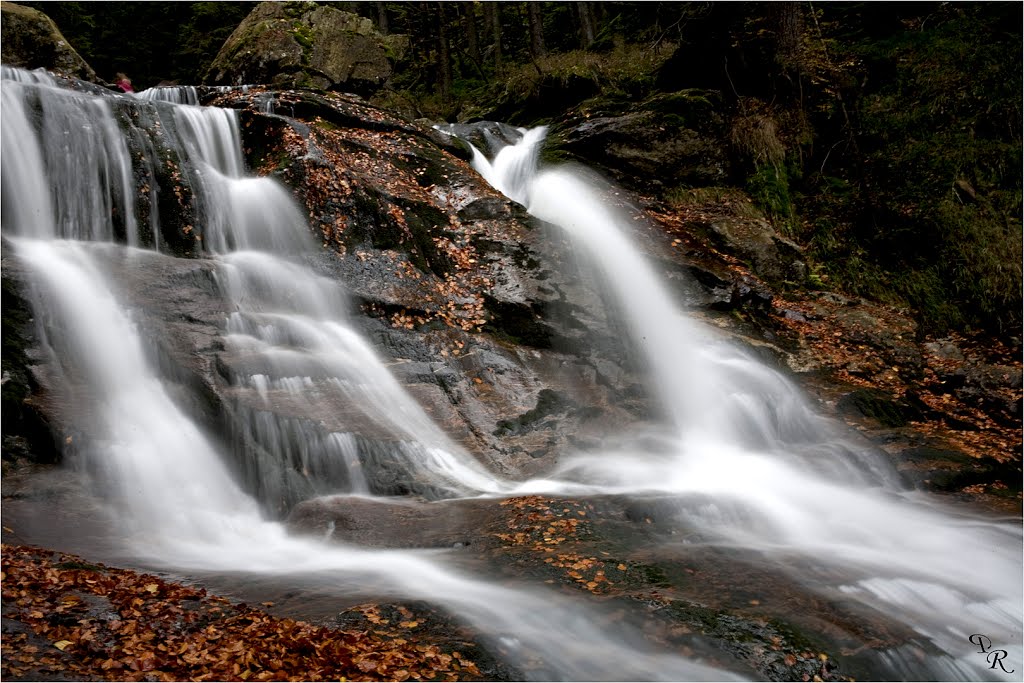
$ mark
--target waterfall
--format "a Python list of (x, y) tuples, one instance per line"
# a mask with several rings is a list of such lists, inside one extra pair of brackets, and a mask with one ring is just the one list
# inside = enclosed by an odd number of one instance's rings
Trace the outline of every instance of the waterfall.
[(85, 375), (79, 379), (88, 389), (96, 431), (89, 446), (90, 465), (100, 473), (100, 481), (117, 485), (111, 494), (122, 499), (130, 532), (143, 536), (157, 532), (218, 541), (217, 524), (229, 525), (256, 514), (254, 501), (243, 494), (205, 436), (174, 402), (149, 364), (143, 342), (128, 312), (121, 307), (95, 256), (107, 246), (68, 240), (16, 240), (15, 252), (38, 275), (38, 298), (51, 323), (62, 331), (48, 335), (61, 358), (76, 362), (75, 371)]
[(828, 571), (795, 570), (807, 583), (829, 586), (830, 594), (857, 599), (907, 624), (950, 655), (936, 670), (949, 677), (992, 677), (966, 636), (989, 629), (1015, 644), (1011, 656), (1021, 661), (1021, 526), (992, 522), (946, 508), (924, 494), (903, 490), (894, 474), (871, 447), (815, 413), (792, 382), (683, 314), (668, 293), (662, 278), (636, 249), (629, 221), (602, 199), (600, 192), (576, 172), (561, 167), (533, 173), (544, 129), (528, 130), (517, 144), (501, 149), (491, 161), (474, 147), (474, 167), (496, 188), (525, 206), (532, 215), (562, 230), (614, 295), (609, 309), (622, 315), (632, 345), (645, 361), (649, 386), (667, 418), (677, 442), (671, 452), (646, 453), (642, 448), (584, 454), (568, 459), (554, 476), (611, 493), (653, 492), (674, 498), (679, 520), (701, 531), (706, 543), (753, 549), (786, 565), (799, 556), (807, 567), (828, 565)]
[[(135, 190), (132, 174), (132, 163), (124, 136), (121, 132), (108, 101), (90, 95), (60, 90), (60, 96), (53, 96), (58, 87), (53, 78), (41, 73), (29, 73), (3, 66), (3, 107), (12, 114), (4, 120), (3, 144), (18, 164), (24, 158), (29, 176), (19, 178), (21, 172), (3, 174), (4, 215), (10, 205), (14, 213), (13, 220), (4, 219), (5, 232), (41, 237), (110, 241), (115, 238), (115, 224), (119, 223), (129, 245), (139, 245), (138, 225), (133, 205)], [(53, 185), (52, 203), (37, 195), (42, 190), (29, 187), (27, 177), (38, 174), (45, 168)], [(47, 145), (39, 145), (29, 123), (29, 111), (38, 112), (38, 136), (48, 141)], [(37, 215), (34, 221), (25, 211)], [(12, 73), (18, 76), (8, 80)]]
[[(311, 268), (314, 240), (292, 197), (276, 180), (247, 175), (236, 112), (190, 105), (168, 92), (143, 96), (73, 90), (45, 73), (2, 68), (2, 238), (31, 285), (29, 293), (49, 371), (45, 384), (62, 419), (74, 426), (74, 454), (121, 522), (120, 533), (143, 562), (174, 570), (251, 573), (279, 577), (314, 576), (325, 585), (372, 587), (379, 594), (437, 601), (515, 659), (541, 661), (528, 675), (541, 679), (728, 679), (731, 674), (652, 647), (627, 626), (597, 627), (606, 615), (557, 593), (494, 583), (451, 568), (441, 555), (427, 551), (382, 551), (291, 536), (275, 516), (306, 497), (341, 495), (373, 497), (410, 492), (431, 499), (517, 493), (655, 495), (672, 506), (678, 527), (698, 530), (700, 546), (760, 554), (830, 600), (857, 602), (909, 628), (942, 652), (922, 673), (953, 679), (993, 677), (967, 637), (978, 631), (1019, 643), (1021, 635), (1020, 525), (993, 522), (944, 506), (925, 494), (906, 491), (873, 448), (817, 413), (791, 381), (679, 311), (658, 273), (636, 252), (627, 222), (584, 179), (566, 169), (538, 170), (537, 156), (545, 130), (519, 131), (519, 143), (502, 148), (492, 160), (476, 150), (474, 164), (485, 178), (540, 219), (562, 229), (604, 283), (647, 373), (646, 388), (661, 408), (670, 447), (655, 449), (624, 434), (623, 446), (567, 455), (543, 480), (505, 481), (450, 440), (398, 383), (348, 316), (352, 306), (342, 284)], [(170, 322), (148, 318), (138, 284), (170, 274), (201, 282), (218, 322), (197, 332), (215, 352), (224, 433), (215, 433), (182, 398), (189, 384), (164, 367), (172, 351), (161, 336), (168, 326), (194, 323), (179, 314)], [(202, 253), (192, 260), (161, 253), (159, 198), (173, 190), (156, 182), (171, 162), (188, 188)], [(1010, 648), (1010, 661), (1021, 662), (1020, 646)]]
[[(75, 459), (81, 459), (120, 525), (116, 533), (141, 563), (172, 570), (245, 573), (305, 580), (309, 576), (343, 591), (353, 583), (381, 594), (435, 601), (471, 625), (515, 662), (532, 662), (526, 675), (543, 680), (733, 680), (734, 675), (671, 652), (657, 652), (628, 626), (600, 627), (605, 615), (555, 592), (496, 584), (448, 567), (443, 558), (427, 551), (381, 551), (291, 536), (282, 524), (266, 517), (267, 501), (251, 495), (372, 494), (381, 484), (369, 474), (374, 458), (388, 458), (390, 471), (424, 483), (435, 496), (476, 495), (513, 489), (452, 443), (398, 384), (348, 320), (346, 295), (338, 283), (315, 274), (305, 261), (310, 238), (301, 215), (286, 191), (273, 180), (246, 176), (235, 113), (109, 93), (90, 94), (69, 90), (49, 78), (3, 69), (3, 237), (31, 285), (29, 295), (51, 374), (47, 385), (63, 419), (75, 428)], [(225, 312), (212, 346), (220, 346), (226, 415), (239, 455), (256, 458), (237, 464), (230, 458), (221, 435), (210, 434), (183, 405), (180, 382), (164, 370), (160, 324), (149, 322), (137, 299), (139, 284), (177, 272), (193, 279), (211, 271), (212, 302)], [(197, 232), (204, 238), (204, 254), (188, 261), (155, 251), (160, 238), (145, 239), (138, 227), (140, 213), (156, 212), (157, 188), (136, 192), (137, 178), (152, 178), (153, 158), (128, 154), (126, 136), (145, 150), (171, 148), (193, 193)], [(152, 124), (141, 130), (118, 113), (124, 107)]]
[[(521, 130), (523, 136), (516, 144), (506, 146), (500, 149), (492, 162), (488, 163), (483, 153), (474, 146), (472, 150), (474, 155), (473, 166), (493, 187), (515, 201), (528, 206), (532, 182), (537, 170), (537, 156), (547, 130), (545, 126), (529, 130)], [(493, 137), (488, 141), (493, 143)]]
[(178, 104), (195, 105), (199, 105), (198, 89), (194, 86), (158, 86), (135, 93), (141, 99), (168, 102)]
[[(177, 145), (185, 176), (190, 176), (205, 250), (216, 259), (216, 279), (228, 313), (224, 334), (229, 353), (224, 360), (231, 372), (235, 434), (250, 488), (283, 505), (294, 503), (311, 493), (367, 492), (371, 487), (364, 473), (364, 460), (379, 459), (378, 450), (360, 447), (345, 421), (325, 414), (326, 406), (348, 406), (362, 417), (349, 419), (392, 443), (386, 458), (434, 496), (498, 491), (505, 486), (437, 429), (414, 400), (406, 394), (347, 320), (348, 301), (337, 283), (314, 274), (301, 260), (315, 249), (308, 227), (286, 189), (274, 180), (245, 174), (236, 111), (163, 104), (154, 117), (165, 143)], [(4, 152), (13, 171), (4, 173), (4, 234), (103, 242), (115, 240), (109, 216), (114, 212), (134, 227), (141, 208), (133, 203), (132, 162), (111, 99), (132, 100), (131, 96), (100, 97), (68, 91), (43, 78), (38, 85), (5, 84)], [(36, 130), (22, 103), (28, 102), (40, 112), (42, 124)], [(76, 259), (84, 265), (91, 251), (79, 248)], [(71, 134), (79, 130), (104, 132), (103, 136)], [(132, 129), (131, 134), (148, 139), (151, 134)], [(99, 283), (101, 291), (113, 290), (112, 283)], [(90, 271), (101, 277), (103, 268), (96, 264)], [(136, 229), (126, 242), (139, 243)], [(70, 152), (73, 164), (61, 159)], [(279, 471), (283, 462), (291, 472)]]

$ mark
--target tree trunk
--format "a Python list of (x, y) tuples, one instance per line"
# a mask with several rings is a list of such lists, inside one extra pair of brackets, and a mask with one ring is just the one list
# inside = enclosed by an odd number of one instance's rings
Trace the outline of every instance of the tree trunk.
[(544, 57), (546, 53), (543, 35), (543, 23), (541, 13), (541, 3), (537, 2), (527, 2), (527, 8), (530, 37), (530, 44), (531, 54), (534, 60)]
[(800, 63), (800, 50), (804, 29), (803, 11), (800, 2), (773, 2), (769, 6), (776, 34), (776, 58), (779, 64), (785, 68), (799, 71)]
[(447, 21), (446, 2), (436, 2), (435, 6), (438, 23), (437, 44), (438, 50), (438, 89), (444, 102), (450, 101), (452, 86), (451, 51)]
[(386, 4), (385, 2), (375, 2), (377, 13), (377, 18), (378, 30), (385, 35), (389, 33), (389, 25)]
[(580, 20), (581, 37), (582, 47), (587, 48), (593, 45), (596, 39), (596, 33), (593, 13), (589, 2), (577, 2), (577, 7)]
[(462, 15), (462, 21), (466, 36), (467, 51), (471, 59), (476, 63), (478, 68), (481, 63), (481, 56), (476, 21), (476, 12), (475, 7), (476, 3), (471, 2), (469, 3), (461, 3), (457, 5)]
[(491, 33), (494, 64), (496, 71), (501, 69), (502, 65), (501, 26), (500, 3), (496, 2), (483, 2), (485, 22), (487, 29)]

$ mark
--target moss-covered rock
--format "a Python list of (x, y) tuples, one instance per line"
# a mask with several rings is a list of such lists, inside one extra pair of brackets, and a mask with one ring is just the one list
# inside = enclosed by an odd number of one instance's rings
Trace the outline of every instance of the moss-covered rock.
[(779, 235), (768, 221), (761, 218), (728, 217), (707, 222), (703, 226), (714, 244), (729, 253), (739, 256), (750, 265), (753, 271), (768, 282), (802, 284), (807, 277), (807, 268), (800, 246)]
[(97, 75), (68, 42), (51, 19), (41, 11), (9, 2), (0, 2), (0, 38), (3, 44), (2, 63), (28, 69), (43, 68), (66, 75), (97, 82)]
[(389, 80), (395, 62), (403, 58), (408, 42), (405, 36), (379, 34), (370, 21), (357, 15), (311, 2), (263, 2), (254, 9), (225, 42), (206, 75), (205, 82), (213, 84), (271, 84), (278, 87), (297, 87), (344, 90), (367, 96), (377, 91)]
[(597, 99), (583, 103), (554, 126), (549, 146), (585, 163), (599, 168), (627, 188), (642, 190), (645, 194), (681, 185), (700, 186), (721, 184), (729, 174), (729, 162), (722, 141), (722, 117), (717, 93), (701, 91), (685, 91), (655, 96), (638, 105)]

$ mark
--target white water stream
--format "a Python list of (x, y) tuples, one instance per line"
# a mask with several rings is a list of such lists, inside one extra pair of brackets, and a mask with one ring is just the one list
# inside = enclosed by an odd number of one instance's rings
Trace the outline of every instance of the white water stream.
[[(545, 131), (540, 127), (526, 132), (517, 144), (500, 150), (491, 162), (475, 148), (474, 167), (499, 190), (525, 205), (531, 214), (562, 229), (598, 271), (617, 299), (611, 310), (621, 311), (635, 346), (646, 358), (649, 384), (673, 423), (678, 441), (673, 453), (607, 452), (580, 455), (563, 464), (556, 476), (616, 493), (657, 492), (677, 497), (680, 520), (709, 534), (709, 543), (754, 549), (784, 565), (796, 554), (809, 565), (829, 565), (847, 579), (835, 588), (904, 622), (951, 655), (936, 668), (952, 678), (999, 677), (968, 639), (972, 633), (999, 632), (1013, 661), (1021, 662), (1022, 607), (1021, 530), (1019, 523), (996, 523), (947, 509), (923, 494), (903, 490), (894, 476), (870, 449), (816, 414), (792, 383), (682, 313), (630, 237), (630, 225), (583, 176), (562, 168), (537, 173), (536, 157)], [(812, 571), (799, 572), (810, 580)]]
[[(348, 431), (301, 417), (319, 415), (323, 405), (357, 406), (365, 419), (391, 440), (389, 456), (414, 478), (449, 496), (499, 495), (514, 492), (665, 494), (678, 501), (679, 522), (703, 530), (706, 543), (755, 550), (769, 557), (804, 558), (808, 581), (819, 564), (846, 578), (831, 588), (890, 614), (950, 654), (933, 669), (948, 678), (994, 677), (966, 638), (977, 631), (1011, 644), (1011, 661), (1021, 662), (1021, 537), (1019, 525), (993, 523), (943, 509), (925, 496), (902, 491), (868, 450), (816, 414), (791, 383), (680, 314), (658, 277), (632, 247), (623, 222), (584, 181), (567, 171), (536, 172), (536, 151), (544, 131), (531, 131), (491, 162), (477, 156), (480, 173), (540, 218), (561, 227), (588, 253), (610, 286), (650, 370), (650, 387), (674, 425), (675, 447), (668, 453), (636, 449), (575, 455), (542, 481), (506, 482), (451, 442), (391, 375), (348, 320), (345, 293), (338, 283), (313, 272), (303, 260), (314, 249), (304, 220), (285, 189), (270, 179), (246, 176), (235, 112), (149, 101), (193, 172), (202, 231), (226, 314), (221, 335), (231, 366), (239, 435), (281, 460), (300, 464), (316, 493), (346, 492), (369, 495), (365, 454)], [(109, 97), (68, 92), (42, 77), (3, 69), (3, 236), (34, 281), (33, 304), (54, 365), (89, 398), (89, 441), (79, 447), (125, 522), (129, 544), (144, 560), (167, 568), (295, 576), (314, 574), (342, 584), (369, 583), (398, 595), (434, 601), (469, 621), (509, 653), (510, 661), (541, 660), (529, 673), (538, 678), (696, 680), (732, 677), (672, 652), (658, 652), (626, 628), (601, 629), (596, 612), (556, 593), (496, 584), (452, 569), (438, 552), (378, 551), (290, 536), (281, 524), (268, 520), (226, 465), (228, 457), (177, 403), (153, 361), (144, 329), (104, 265), (112, 259), (145, 264), (144, 251), (117, 245), (109, 216), (120, 213), (127, 245), (140, 245), (130, 156)], [(273, 489), (270, 472), (254, 464), (260, 486)]]
[[(87, 396), (88, 442), (76, 445), (115, 511), (126, 546), (144, 562), (175, 570), (199, 570), (301, 578), (313, 576), (342, 587), (364, 584), (386, 594), (433, 601), (476, 627), (513, 664), (533, 678), (591, 680), (727, 680), (735, 676), (676, 654), (658, 652), (621, 624), (612, 632), (601, 627), (598, 613), (552, 591), (500, 585), (451, 569), (436, 552), (371, 550), (290, 536), (282, 524), (264, 518), (256, 501), (239, 487), (216, 447), (170, 395), (147, 351), (144, 334), (104, 266), (112, 259), (145, 263), (144, 253), (112, 244), (109, 231), (64, 230), (60, 215), (73, 223), (81, 195), (94, 192), (102, 224), (112, 203), (134, 196), (111, 184), (105, 158), (75, 174), (62, 174), (48, 138), (21, 104), (31, 100), (45, 121), (78, 106), (93, 128), (117, 127), (112, 108), (104, 98), (65, 92), (53, 86), (24, 83), (20, 73), (5, 69), (3, 120), (4, 238), (33, 280), (32, 303), (54, 367), (63, 373), (56, 388), (75, 391), (56, 400), (70, 403)], [(453, 447), (397, 383), (346, 320), (339, 285), (314, 274), (297, 257), (309, 241), (300, 214), (284, 190), (272, 180), (244, 176), (233, 112), (169, 106), (184, 145), (179, 154), (197, 169), (198, 194), (221, 289), (230, 311), (223, 336), (229, 351), (244, 356), (252, 372), (239, 372), (234, 384), (268, 401), (279, 391), (313, 411), (317, 392), (332, 391), (365, 407), (367, 413), (396, 435), (395, 452), (416, 475), (460, 494), (509, 488), (466, 454)], [(347, 471), (350, 491), (366, 490), (358, 474), (358, 459), (341, 434), (329, 434), (337, 450), (304, 451), (306, 456), (341, 460), (320, 463), (321, 470), (339, 466)], [(281, 446), (280, 424), (251, 429), (270, 450)], [(60, 140), (81, 135), (82, 124), (69, 120)]]

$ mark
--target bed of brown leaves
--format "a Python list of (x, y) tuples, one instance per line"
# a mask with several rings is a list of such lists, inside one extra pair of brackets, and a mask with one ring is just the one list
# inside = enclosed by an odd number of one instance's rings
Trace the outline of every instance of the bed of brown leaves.
[[(944, 338), (963, 352), (963, 359), (944, 358), (928, 350), (926, 343), (936, 341), (930, 337), (919, 341), (915, 339), (915, 326), (907, 317), (887, 307), (871, 304), (871, 316), (883, 322), (885, 330), (905, 340), (906, 346), (920, 351), (921, 367), (904, 368), (893, 357), (893, 349), (870, 343), (876, 330), (862, 329), (837, 313), (842, 304), (791, 298), (776, 301), (774, 320), (780, 329), (789, 330), (811, 349), (817, 361), (839, 381), (851, 386), (881, 390), (897, 400), (911, 394), (929, 409), (925, 418), (911, 423), (917, 432), (947, 443), (950, 447), (977, 458), (992, 457), (1002, 462), (1020, 458), (1021, 429), (999, 422), (977, 405), (968, 402), (947, 387), (944, 377), (980, 364), (991, 364), (1020, 369), (1022, 362), (998, 341), (970, 338), (953, 333)], [(1020, 388), (1007, 387), (989, 390), (1000, 393), (1007, 404), (1021, 398)], [(799, 311), (805, 315), (802, 320), (779, 314), (785, 311)]]
[[(4, 545), (3, 549), (3, 613), (5, 625), (0, 670), (4, 680), (59, 678), (144, 681), (211, 680), (223, 681), (304, 680), (422, 680), (441, 681), (480, 680), (482, 675), (473, 662), (423, 639), (414, 631), (420, 622), (410, 621), (363, 630), (339, 630), (271, 616), (262, 611), (207, 594), (204, 589), (184, 586), (132, 571), (87, 564), (79, 558), (31, 547)], [(373, 625), (374, 605), (359, 606)], [(12, 620), (25, 625), (27, 629), (9, 629)]]

